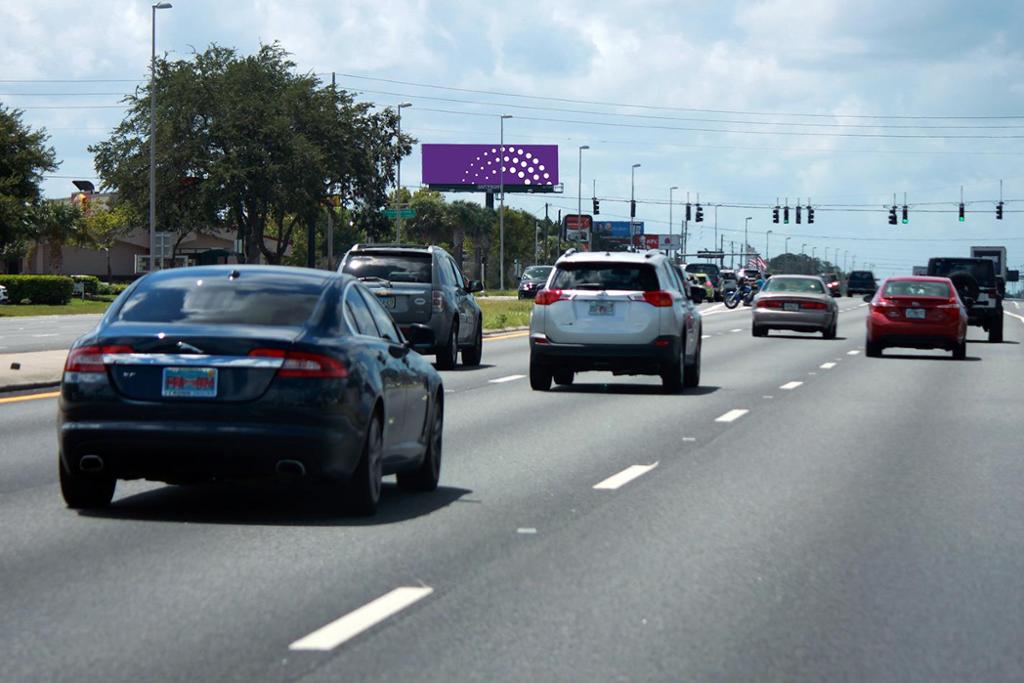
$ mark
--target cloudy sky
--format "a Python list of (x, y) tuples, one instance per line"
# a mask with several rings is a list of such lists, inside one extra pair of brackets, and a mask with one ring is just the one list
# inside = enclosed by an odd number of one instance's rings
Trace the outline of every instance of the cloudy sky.
[[(578, 147), (583, 144), (583, 204), (588, 206), (595, 182), (605, 220), (627, 219), (631, 164), (638, 164), (635, 191), (647, 232), (668, 232), (670, 186), (677, 204), (699, 193), (706, 208), (704, 225), (690, 223), (691, 246), (712, 247), (716, 212), (719, 235), (740, 245), (747, 216), (751, 243), (763, 251), (769, 229), (769, 254), (800, 250), (875, 266), (876, 274), (907, 272), (930, 256), (966, 254), (971, 244), (1007, 244), (1012, 264), (1024, 264), (1024, 47), (1024, 2), (779, 0), (741, 2), (561, 0), (557, 2), (474, 3), (391, 0), (304, 1), (238, 0), (232, 3), (173, 0), (174, 7), (157, 14), (157, 50), (178, 58), (216, 42), (248, 53), (275, 39), (292, 54), (300, 69), (331, 78), (382, 107), (408, 100), (402, 127), (422, 142), (497, 143), (500, 113), (515, 117), (505, 122), (506, 143), (559, 144), (562, 194), (510, 197), (509, 203), (538, 214), (576, 211)], [(103, 138), (123, 115), (119, 99), (146, 77), (150, 46), (150, 2), (0, 2), (0, 103), (23, 110), (27, 123), (47, 129), (63, 165), (44, 187), (50, 197), (71, 193), (71, 179), (95, 177), (87, 146)], [(816, 205), (815, 225), (772, 225), (769, 206), (786, 198)], [(889, 227), (886, 207), (907, 192), (911, 223)], [(420, 182), (419, 148), (403, 163), (403, 184), (416, 188)], [(1008, 207), (1005, 221), (993, 217), (1002, 178)], [(967, 222), (956, 221), (961, 185), (967, 204)]]

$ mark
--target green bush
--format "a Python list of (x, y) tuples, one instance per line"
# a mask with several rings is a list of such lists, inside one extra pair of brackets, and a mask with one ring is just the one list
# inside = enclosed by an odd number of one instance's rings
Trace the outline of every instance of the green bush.
[(85, 294), (92, 295), (99, 293), (100, 281), (98, 277), (89, 275), (72, 275), (71, 277), (74, 282), (80, 282), (84, 284), (85, 288)]
[(16, 301), (21, 302), (28, 299), (32, 304), (53, 305), (66, 305), (71, 300), (73, 293), (73, 282), (72, 277), (48, 275), (0, 275), (0, 284), (7, 288), (10, 301)]

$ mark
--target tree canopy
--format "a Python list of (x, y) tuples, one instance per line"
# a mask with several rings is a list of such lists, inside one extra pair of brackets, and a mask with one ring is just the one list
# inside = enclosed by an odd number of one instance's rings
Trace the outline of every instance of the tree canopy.
[(21, 121), (21, 111), (6, 108), (0, 103), (0, 257), (21, 255), (25, 245), (26, 232), (32, 209), (40, 204), (42, 197), (40, 185), (45, 173), (55, 171), (58, 166), (54, 149), (46, 144), (48, 139), (45, 130), (32, 130)]

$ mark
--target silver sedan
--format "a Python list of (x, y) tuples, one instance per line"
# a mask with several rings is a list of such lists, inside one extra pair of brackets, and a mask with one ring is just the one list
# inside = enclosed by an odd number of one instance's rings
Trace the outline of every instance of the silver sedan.
[(770, 278), (753, 301), (752, 322), (752, 333), (755, 337), (766, 336), (771, 329), (778, 329), (802, 332), (821, 332), (826, 339), (834, 339), (837, 333), (838, 307), (822, 279), (816, 276), (788, 275), (779, 275)]

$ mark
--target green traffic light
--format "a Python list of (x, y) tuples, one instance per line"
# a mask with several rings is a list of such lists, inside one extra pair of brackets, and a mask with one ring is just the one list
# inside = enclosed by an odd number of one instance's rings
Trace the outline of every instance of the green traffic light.
[(902, 224), (908, 224), (909, 220), (905, 218), (903, 219), (902, 220)]
[(965, 221), (965, 217), (964, 216), (960, 216), (959, 218), (959, 222), (963, 222)]

